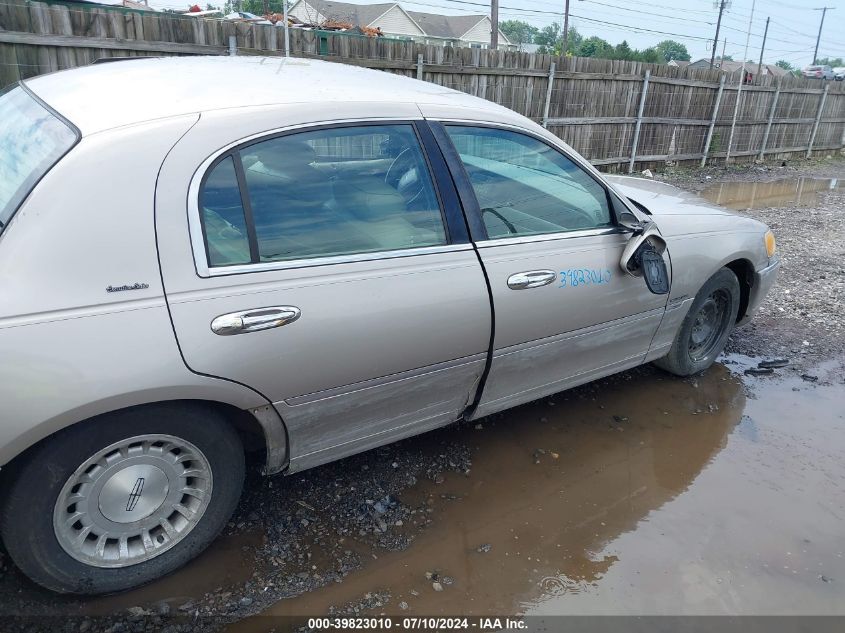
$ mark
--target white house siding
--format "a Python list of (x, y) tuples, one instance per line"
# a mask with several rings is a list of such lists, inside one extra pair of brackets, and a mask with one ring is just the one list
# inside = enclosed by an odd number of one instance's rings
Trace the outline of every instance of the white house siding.
[(375, 28), (380, 28), (385, 35), (420, 36), (425, 35), (408, 16), (398, 6), (394, 6), (385, 13), (379, 17), (368, 26)]
[[(488, 44), (489, 46), (492, 24), (489, 18), (484, 18), (466, 33), (461, 36), (461, 39), (468, 42), (476, 42)], [(501, 43), (505, 42), (500, 34), (499, 38)]]
[(289, 16), (294, 17), (301, 21), (306, 23), (319, 24), (325, 21), (327, 19), (316, 9), (303, 0), (304, 1), (297, 2), (293, 7), (289, 9)]

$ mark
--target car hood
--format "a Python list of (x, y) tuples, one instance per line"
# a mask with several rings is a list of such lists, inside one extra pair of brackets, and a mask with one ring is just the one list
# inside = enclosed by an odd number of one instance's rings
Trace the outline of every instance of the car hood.
[(711, 203), (694, 194), (665, 183), (648, 179), (626, 176), (609, 175), (605, 177), (619, 193), (635, 201), (644, 207), (654, 216), (679, 215), (733, 215), (729, 210)]

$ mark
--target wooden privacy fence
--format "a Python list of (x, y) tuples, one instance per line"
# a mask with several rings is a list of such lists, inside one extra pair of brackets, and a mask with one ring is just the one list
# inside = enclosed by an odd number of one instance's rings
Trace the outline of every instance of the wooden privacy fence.
[[(548, 128), (596, 165), (611, 170), (650, 167), (665, 163), (695, 162), (704, 165), (708, 160), (784, 158), (842, 150), (845, 140), (845, 82), (823, 82), (788, 76), (755, 78), (755, 85), (739, 86), (739, 74), (726, 75), (717, 70), (686, 68), (630, 62), (424, 45), (409, 41), (290, 29), (290, 50), (292, 56), (324, 59), (406, 75), (469, 93), (511, 108)], [(284, 28), (61, 1), (0, 0), (0, 87), (47, 72), (86, 65), (100, 58), (160, 55), (284, 55)]]

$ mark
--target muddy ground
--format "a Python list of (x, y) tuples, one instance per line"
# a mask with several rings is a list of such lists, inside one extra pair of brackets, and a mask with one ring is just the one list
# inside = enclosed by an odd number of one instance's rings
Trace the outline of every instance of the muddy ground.
[[(845, 614), (845, 357), (843, 301), (845, 286), (845, 191), (828, 179), (845, 178), (845, 161), (833, 160), (782, 167), (756, 166), (659, 173), (658, 178), (700, 193), (769, 224), (777, 234), (783, 265), (781, 280), (751, 325), (732, 334), (727, 354), (708, 373), (682, 380), (646, 366), (470, 424), (457, 425), (286, 478), (262, 478), (253, 462), (242, 503), (224, 534), (205, 554), (174, 575), (133, 592), (88, 600), (53, 596), (26, 580), (5, 556), (0, 557), (0, 612), (4, 630), (110, 631), (291, 630), (306, 624), (308, 615), (345, 614), (433, 615), (746, 614)], [(746, 375), (761, 359), (786, 358), (791, 364), (768, 376)]]

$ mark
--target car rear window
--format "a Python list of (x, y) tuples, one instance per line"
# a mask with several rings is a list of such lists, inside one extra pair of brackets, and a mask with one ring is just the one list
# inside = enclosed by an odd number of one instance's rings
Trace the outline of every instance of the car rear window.
[(5, 228), (14, 213), (35, 185), (47, 172), (75, 143), (78, 137), (76, 131), (43, 106), (20, 87), (14, 87), (0, 94), (0, 233)]
[[(276, 136), (245, 146), (220, 160), (207, 174), (200, 193), (201, 217), (209, 263), (211, 267), (307, 259), (446, 245), (447, 235), (438, 197), (422, 148), (411, 124), (390, 124), (327, 128)], [(250, 248), (251, 230), (256, 243)]]

